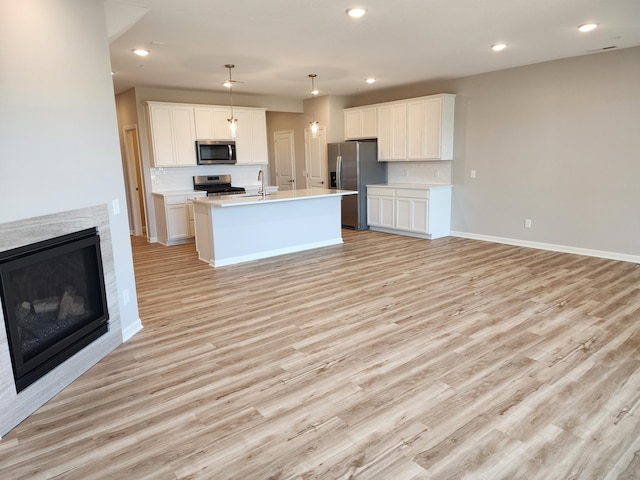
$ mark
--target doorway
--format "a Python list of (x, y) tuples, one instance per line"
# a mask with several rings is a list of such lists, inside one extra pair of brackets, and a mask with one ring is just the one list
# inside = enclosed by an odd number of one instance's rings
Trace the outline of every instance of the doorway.
[(291, 190), (295, 190), (295, 165), (294, 142), (294, 132), (292, 130), (274, 132), (274, 143), (276, 178), (276, 182), (280, 191)]
[(125, 159), (125, 166), (127, 189), (127, 198), (129, 214), (130, 229), (132, 234), (136, 236), (147, 235), (146, 214), (142, 181), (142, 174), (140, 160), (137, 127), (135, 126), (124, 127)]
[(328, 159), (326, 136), (326, 131), (325, 127), (319, 127), (317, 138), (313, 138), (309, 129), (304, 129), (305, 143), (305, 157), (306, 179), (306, 188), (318, 187), (325, 188), (329, 188), (327, 179)]

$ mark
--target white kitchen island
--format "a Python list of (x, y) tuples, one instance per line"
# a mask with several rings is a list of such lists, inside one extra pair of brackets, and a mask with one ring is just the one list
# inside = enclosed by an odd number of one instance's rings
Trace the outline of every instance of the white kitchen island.
[(354, 191), (314, 188), (301, 190), (273, 192), (265, 196), (242, 196), (234, 195), (193, 199), (196, 246), (199, 259), (217, 267), (342, 243), (341, 228), (341, 201), (343, 195), (358, 194)]

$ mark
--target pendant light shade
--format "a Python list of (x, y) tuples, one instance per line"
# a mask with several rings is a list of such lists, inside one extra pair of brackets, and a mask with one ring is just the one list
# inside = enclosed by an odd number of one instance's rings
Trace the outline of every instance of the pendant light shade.
[(311, 93), (313, 96), (313, 106), (312, 104), (313, 112), (313, 120), (310, 124), (311, 135), (313, 139), (318, 137), (319, 123), (315, 118), (315, 97), (319, 92), (315, 89), (315, 85), (314, 81), (317, 75), (315, 74), (310, 74), (308, 75), (311, 79)]
[(227, 120), (229, 124), (229, 133), (231, 138), (234, 139), (236, 138), (237, 130), (237, 120), (234, 116), (233, 107), (233, 93), (232, 95), (233, 87), (233, 81), (231, 77), (231, 69), (236, 66), (233, 64), (226, 64), (225, 66), (229, 71), (229, 78), (227, 82), (223, 85), (229, 87), (230, 97), (230, 112), (231, 116)]

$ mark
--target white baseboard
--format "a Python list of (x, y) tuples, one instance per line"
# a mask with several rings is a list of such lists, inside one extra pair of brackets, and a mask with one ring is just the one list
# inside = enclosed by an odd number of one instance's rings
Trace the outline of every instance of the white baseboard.
[(558, 252), (575, 254), (595, 257), (622, 261), (634, 263), (640, 263), (640, 256), (619, 253), (588, 249), (562, 245), (534, 242), (508, 238), (476, 234), (456, 231), (452, 231), (451, 236), (511, 245), (538, 249)]
[(139, 318), (125, 329), (122, 329), (122, 337), (123, 343), (127, 341), (137, 333), (143, 329), (143, 326)]
[(331, 239), (299, 245), (255, 253), (234, 257), (232, 257), (209, 261), (200, 257), (199, 259), (208, 263), (215, 267), (219, 267), (261, 259), (309, 250), (324, 247), (342, 244), (343, 240), (341, 236), (337, 238)]

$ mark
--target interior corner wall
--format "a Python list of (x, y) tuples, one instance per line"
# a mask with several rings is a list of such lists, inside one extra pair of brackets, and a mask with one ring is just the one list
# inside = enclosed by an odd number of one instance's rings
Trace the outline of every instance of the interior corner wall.
[[(108, 205), (118, 292), (128, 290), (130, 300), (126, 305), (118, 298), (124, 340), (140, 328), (121, 157), (120, 152), (104, 10), (102, 2), (88, 2), (81, 0), (22, 0), (18, 2), (3, 2), (0, 18), (0, 148), (0, 223), (18, 220), (98, 205)], [(118, 203), (120, 214), (114, 215), (113, 203)]]
[[(349, 107), (437, 93), (456, 93), (456, 107), (454, 159), (452, 163), (453, 202), (452, 209), (452, 230), (467, 235), (528, 243), (570, 247), (581, 250), (617, 254), (611, 257), (640, 258), (640, 163), (637, 156), (640, 151), (640, 47), (624, 49), (547, 62), (435, 83), (416, 84), (349, 98)], [(532, 219), (532, 228), (524, 228), (525, 219)], [(470, 170), (476, 170), (476, 179), (470, 178)]]

